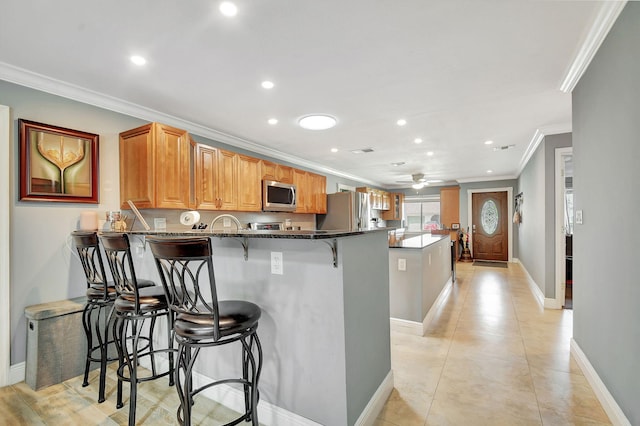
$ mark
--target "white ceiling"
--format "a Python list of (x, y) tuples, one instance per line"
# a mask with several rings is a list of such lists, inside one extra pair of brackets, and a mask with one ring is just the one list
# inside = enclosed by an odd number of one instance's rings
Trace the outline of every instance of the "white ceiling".
[[(367, 0), (236, 0), (240, 12), (233, 20), (220, 15), (217, 1), (122, 0), (100, 1), (72, 0), (3, 0), (0, 18), (0, 78), (81, 100), (151, 120), (176, 122), (195, 133), (300, 164), (389, 188), (404, 186), (412, 173), (424, 173), (428, 179), (466, 181), (517, 177), (532, 145), (540, 135), (571, 131), (571, 95), (559, 89), (594, 30), (606, 34), (609, 28), (600, 21), (612, 2), (591, 1)], [(312, 132), (295, 125), (301, 115), (319, 112), (333, 114), (339, 121), (334, 129)], [(129, 62), (132, 53), (146, 57), (148, 64), (141, 68)], [(373, 147), (374, 153), (355, 155), (349, 150)], [(276, 83), (269, 92), (259, 86), (265, 78)], [(408, 120), (405, 127), (395, 125), (399, 117)], [(273, 116), (280, 121), (275, 127), (266, 123)], [(424, 142), (418, 146), (412, 141), (419, 136)], [(484, 145), (484, 140), (494, 140), (493, 146)], [(407, 163), (394, 168), (393, 162)], [(512, 145), (511, 149), (492, 149)]]

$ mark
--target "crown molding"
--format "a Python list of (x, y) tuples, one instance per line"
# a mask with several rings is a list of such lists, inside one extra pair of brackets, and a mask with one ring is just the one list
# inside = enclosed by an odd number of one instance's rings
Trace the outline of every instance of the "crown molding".
[(628, 0), (620, 1), (603, 1), (590, 29), (583, 40), (581, 48), (579, 49), (559, 87), (562, 92), (568, 93), (572, 92), (593, 58), (626, 4)]
[(571, 133), (572, 130), (570, 125), (561, 124), (561, 125), (550, 126), (543, 128), (536, 129), (522, 157), (518, 168), (517, 175), (519, 177), (538, 147), (545, 137), (556, 134)]
[(94, 91), (5, 63), (0, 61), (0, 79), (23, 86), (126, 115), (148, 121), (157, 121), (175, 127), (183, 129), (193, 134), (270, 157), (292, 163), (298, 166), (374, 186), (381, 186), (381, 183), (327, 167), (317, 163), (267, 147), (258, 143), (177, 117), (148, 108), (108, 95)]
[(490, 175), (492, 176), (486, 176), (470, 178), (458, 179), (457, 182), (461, 184), (466, 183), (485, 182), (505, 180), (512, 180), (517, 179), (518, 175), (502, 175), (496, 176)]

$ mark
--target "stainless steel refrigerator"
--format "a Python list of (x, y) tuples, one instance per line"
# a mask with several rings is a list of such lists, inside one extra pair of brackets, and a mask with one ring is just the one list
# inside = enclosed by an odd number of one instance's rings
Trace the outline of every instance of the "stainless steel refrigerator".
[(372, 227), (371, 216), (372, 218), (368, 194), (356, 192), (337, 192), (339, 193), (327, 194), (327, 214), (322, 214), (316, 215), (317, 229), (322, 230), (353, 230), (368, 229)]

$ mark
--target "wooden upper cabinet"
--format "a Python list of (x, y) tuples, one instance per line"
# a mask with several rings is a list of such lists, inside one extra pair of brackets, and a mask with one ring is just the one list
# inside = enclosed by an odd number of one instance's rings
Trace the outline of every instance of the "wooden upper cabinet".
[(218, 180), (216, 185), (218, 193), (218, 209), (223, 210), (236, 210), (238, 206), (238, 154), (227, 150), (218, 149)]
[(197, 144), (195, 149), (194, 160), (194, 171), (195, 177), (194, 182), (195, 204), (195, 209), (211, 210), (215, 210), (219, 209), (218, 187), (218, 149), (207, 145)]
[(131, 200), (140, 208), (170, 208), (181, 209), (190, 208), (190, 141), (186, 131), (157, 123), (152, 123), (121, 133), (119, 145), (120, 167), (120, 194), (121, 208), (128, 209), (127, 200)]
[(459, 214), (459, 186), (453, 187), (443, 187), (440, 191), (440, 213), (441, 217), (440, 220), (442, 225), (446, 228), (451, 228), (451, 223), (460, 223)]
[(238, 155), (238, 183), (237, 187), (238, 195), (238, 211), (261, 211), (262, 207), (261, 178), (261, 160), (245, 155)]
[(261, 178), (264, 180), (270, 180), (284, 183), (288, 183), (292, 184), (294, 180), (293, 175), (294, 168), (292, 167), (282, 165), (265, 160), (261, 160)]
[(326, 185), (326, 176), (321, 175), (312, 173), (308, 173), (309, 185), (309, 189), (312, 197), (310, 212), (315, 213), (319, 213), (323, 214), (327, 212)]
[(293, 169), (293, 182), (296, 186), (296, 213), (307, 213), (311, 209), (309, 195), (308, 173), (305, 171), (297, 169)]
[(402, 220), (403, 216), (404, 193), (389, 193), (389, 210), (382, 212), (382, 220)]

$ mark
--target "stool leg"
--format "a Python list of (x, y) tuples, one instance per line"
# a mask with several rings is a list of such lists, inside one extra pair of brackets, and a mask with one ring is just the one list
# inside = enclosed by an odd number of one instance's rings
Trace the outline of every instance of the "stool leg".
[(173, 351), (174, 343), (173, 334), (174, 312), (169, 309), (167, 316), (167, 327), (168, 337), (169, 359), (169, 386), (173, 386), (175, 384), (174, 377), (174, 355)]
[(83, 310), (82, 319), (83, 327), (85, 332), (87, 344), (87, 350), (84, 375), (82, 386), (85, 387), (89, 385), (88, 380), (88, 376), (90, 368), (92, 349), (92, 340), (91, 319), (93, 308), (93, 304), (87, 302)]
[(121, 375), (125, 366), (124, 361), (124, 351), (123, 344), (126, 345), (126, 334), (123, 330), (124, 326), (124, 320), (116, 313), (113, 327), (114, 339), (116, 344), (116, 348), (118, 353), (118, 365), (117, 374), (118, 378), (117, 389), (117, 399), (116, 408), (123, 408), (122, 393), (122, 387), (123, 385)]
[(135, 426), (136, 409), (137, 399), (137, 377), (138, 355), (138, 351), (139, 327), (138, 320), (131, 320), (132, 326), (132, 352), (131, 356), (127, 355), (129, 365), (130, 379), (130, 390), (129, 413), (129, 426)]
[(184, 389), (180, 381), (180, 374), (181, 368), (185, 368), (185, 353), (186, 347), (180, 342), (178, 346), (177, 363), (176, 367), (174, 371), (176, 388), (180, 402), (177, 412), (177, 419), (180, 425), (184, 424), (184, 407), (186, 402), (185, 400)]
[(184, 426), (191, 426), (191, 414), (193, 402), (192, 387), (192, 370), (195, 358), (192, 353), (192, 347), (185, 345), (183, 353), (184, 357), (184, 369), (185, 367), (183, 391), (184, 398), (183, 403), (182, 402)]
[[(100, 370), (98, 403), (101, 403), (105, 401), (105, 389), (107, 361), (108, 356), (107, 352), (108, 348), (108, 321), (105, 317), (106, 324), (102, 325), (101, 320), (103, 316), (103, 310), (107, 308), (105, 305), (98, 307), (98, 315), (96, 319), (95, 326), (96, 334), (100, 351)], [(104, 330), (105, 338), (103, 342), (102, 331)]]
[[(250, 357), (252, 364), (251, 395), (252, 399), (251, 404), (251, 409), (252, 415), (251, 420), (253, 426), (259, 426), (257, 408), (259, 400), (259, 390), (258, 385), (262, 367), (263, 357), (261, 344), (255, 329), (251, 336), (250, 345)], [(256, 369), (255, 361), (252, 350), (254, 342), (257, 350), (258, 361)]]

